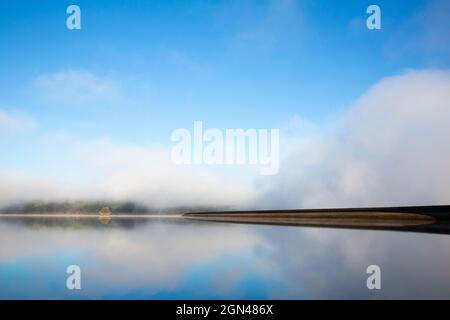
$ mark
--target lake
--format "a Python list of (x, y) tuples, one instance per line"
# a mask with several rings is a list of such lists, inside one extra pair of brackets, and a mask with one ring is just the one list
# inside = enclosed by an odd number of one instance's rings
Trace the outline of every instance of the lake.
[[(323, 228), (240, 224), (187, 220), (182, 217), (122, 218), (101, 221), (95, 217), (0, 217), (0, 299), (236, 299), (313, 299), (450, 298), (450, 235), (444, 235), (391, 231), (375, 231)], [(67, 275), (66, 270), (69, 265), (78, 265), (81, 270), (81, 290), (68, 290), (66, 286)], [(367, 269), (371, 265), (379, 265), (381, 272), (381, 290), (369, 290), (366, 285)]]

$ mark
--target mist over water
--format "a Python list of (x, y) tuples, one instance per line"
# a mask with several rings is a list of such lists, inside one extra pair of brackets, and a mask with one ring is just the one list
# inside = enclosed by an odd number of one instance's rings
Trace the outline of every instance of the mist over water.
[[(187, 220), (181, 218), (114, 218), (106, 223), (94, 218), (14, 218), (0, 217), (0, 299), (76, 299), (80, 298), (95, 299), (135, 298), (140, 299), (214, 298), (272, 299), (399, 298), (450, 298), (450, 236), (399, 232), (230, 224)], [(373, 263), (381, 267), (381, 290), (368, 290), (366, 286), (366, 268)], [(66, 267), (77, 264), (81, 269), (81, 290), (67, 290), (66, 285)]]

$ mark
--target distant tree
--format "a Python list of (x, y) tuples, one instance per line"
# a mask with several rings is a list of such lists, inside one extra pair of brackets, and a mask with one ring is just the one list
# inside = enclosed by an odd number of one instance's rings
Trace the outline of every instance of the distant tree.
[(100, 209), (99, 214), (102, 216), (107, 216), (111, 214), (111, 210), (107, 207), (104, 207)]

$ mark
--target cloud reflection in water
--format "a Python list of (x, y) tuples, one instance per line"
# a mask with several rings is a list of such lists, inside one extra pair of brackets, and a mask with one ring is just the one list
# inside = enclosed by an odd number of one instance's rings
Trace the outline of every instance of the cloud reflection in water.
[[(318, 298), (450, 298), (450, 236), (392, 232), (251, 225), (185, 221), (181, 219), (157, 219), (129, 221), (114, 221), (104, 226), (97, 220), (18, 219), (0, 219), (0, 298), (144, 298), (148, 299), (169, 298), (273, 298), (301, 299)], [(82, 270), (82, 291), (67, 291), (65, 268), (70, 264), (78, 264)], [(382, 291), (371, 291), (366, 288), (366, 267), (371, 264), (380, 265), (382, 273)]]

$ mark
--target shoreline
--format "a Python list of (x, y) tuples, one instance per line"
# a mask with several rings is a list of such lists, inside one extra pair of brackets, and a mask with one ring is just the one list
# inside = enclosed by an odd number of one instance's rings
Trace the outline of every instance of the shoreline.
[(21, 213), (23, 214), (17, 213), (19, 214), (0, 214), (0, 218), (3, 217), (21, 217), (19, 218), (27, 217), (31, 218), (35, 217), (35, 218), (39, 217), (48, 218), (96, 218), (100, 219), (125, 218), (180, 218), (183, 216), (180, 214), (165, 214), (167, 215), (155, 214), (113, 214), (106, 216), (102, 216), (98, 214), (91, 214), (87, 213), (83, 214), (29, 214)]

